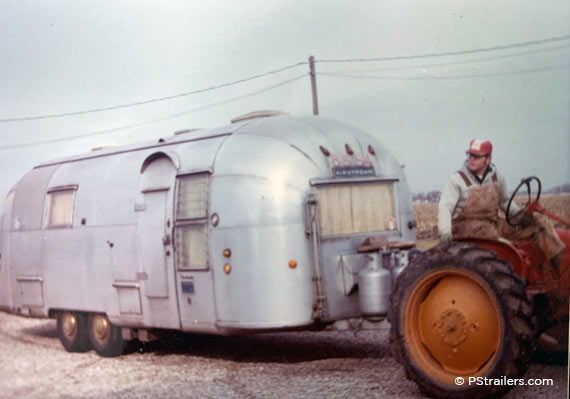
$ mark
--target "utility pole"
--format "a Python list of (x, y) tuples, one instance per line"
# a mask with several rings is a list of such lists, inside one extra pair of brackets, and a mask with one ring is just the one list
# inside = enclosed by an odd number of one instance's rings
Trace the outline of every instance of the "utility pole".
[(312, 95), (313, 111), (313, 115), (319, 115), (318, 108), (317, 90), (316, 85), (316, 76), (314, 62), (314, 58), (315, 57), (311, 56), (309, 57), (310, 75), (311, 81)]

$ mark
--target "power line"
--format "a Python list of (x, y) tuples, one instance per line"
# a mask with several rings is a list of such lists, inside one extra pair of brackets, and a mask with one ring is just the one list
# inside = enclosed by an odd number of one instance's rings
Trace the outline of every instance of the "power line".
[(570, 44), (541, 49), (525, 51), (503, 55), (479, 58), (474, 58), (466, 60), (438, 63), (423, 64), (404, 66), (400, 66), (379, 68), (359, 69), (361, 70), (328, 71), (328, 73), (335, 73), (339, 74), (346, 73), (353, 73), (372, 72), (385, 71), (404, 70), (444, 66), (466, 64), (476, 63), (516, 57), (534, 54), (541, 53), (570, 48)]
[(34, 116), (0, 119), (0, 123), (29, 121), (58, 118), (88, 114), (120, 109), (165, 101), (210, 91), (246, 82), (263, 77), (279, 73), (299, 66), (308, 64), (308, 62), (299, 62), (281, 68), (245, 78), (205, 88), (173, 95), (119, 105), (104, 107), (72, 112)]
[(144, 126), (172, 119), (195, 112), (226, 104), (251, 97), (277, 88), (294, 82), (307, 76), (309, 74), (305, 73), (296, 77), (295, 77), (264, 88), (259, 90), (242, 95), (233, 97), (228, 99), (187, 110), (144, 122), (107, 129), (78, 135), (59, 138), (12, 145), (0, 146), (0, 150), (22, 148), (68, 141), (110, 133)]
[[(0, 123), (32, 121), (37, 120), (49, 119), (67, 117), (114, 110), (160, 102), (210, 91), (231, 86), (274, 74), (303, 65), (307, 65), (309, 62), (299, 62), (281, 68), (245, 78), (205, 88), (187, 92), (135, 102), (118, 105), (71, 112), (22, 117), (8, 118), (0, 119)], [(331, 59), (317, 60), (314, 62), (327, 63), (377, 62), (382, 61), (416, 59), (434, 57), (438, 57), (468, 54), (530, 46), (562, 41), (570, 39), (570, 35), (554, 37), (533, 41), (483, 48), (440, 53), (419, 54), (415, 55), (356, 59)]]
[(394, 56), (370, 58), (346, 59), (331, 59), (315, 60), (315, 62), (324, 63), (342, 63), (365, 62), (377, 62), (399, 60), (415, 59), (437, 57), (451, 56), (501, 50), (524, 47), (562, 41), (570, 39), (570, 35), (566, 35), (564, 36), (548, 38), (540, 40), (525, 42), (515, 43), (504, 45), (482, 48), (464, 50), (438, 53), (431, 53), (403, 56)]
[(569, 63), (565, 64), (555, 65), (543, 67), (503, 72), (467, 75), (447, 76), (410, 76), (406, 77), (386, 76), (357, 75), (334, 73), (319, 73), (317, 75), (344, 78), (374, 80), (453, 80), (462, 79), (483, 78), (505, 76), (518, 75), (530, 73), (542, 72), (560, 69), (566, 69), (570, 67)]

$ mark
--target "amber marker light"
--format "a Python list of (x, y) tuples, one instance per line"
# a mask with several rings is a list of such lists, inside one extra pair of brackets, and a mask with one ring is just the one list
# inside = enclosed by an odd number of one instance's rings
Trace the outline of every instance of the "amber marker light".
[(295, 260), (290, 260), (288, 263), (289, 268), (294, 269), (297, 267), (297, 261)]
[(224, 249), (223, 252), (223, 256), (226, 257), (230, 257), (231, 255), (231, 249), (227, 248), (228, 249)]
[(231, 268), (230, 264), (225, 264), (223, 268), (225, 273), (228, 274), (231, 272)]

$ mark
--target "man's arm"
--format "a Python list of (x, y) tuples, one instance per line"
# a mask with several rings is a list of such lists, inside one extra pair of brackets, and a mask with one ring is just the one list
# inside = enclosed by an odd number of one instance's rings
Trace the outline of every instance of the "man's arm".
[(453, 174), (449, 179), (442, 192), (438, 206), (438, 231), (443, 241), (452, 240), (452, 229), (451, 225), (453, 213), (460, 198), (460, 187), (453, 180)]
[[(506, 182), (504, 178), (501, 174), (497, 173), (500, 192), (499, 190), (499, 206), (502, 211), (506, 213), (508, 202), (510, 197), (507, 193), (507, 187)], [(521, 211), (520, 207), (513, 201), (509, 213), (509, 219), (514, 219), (516, 220), (515, 216)], [(519, 219), (523, 215), (518, 215)]]

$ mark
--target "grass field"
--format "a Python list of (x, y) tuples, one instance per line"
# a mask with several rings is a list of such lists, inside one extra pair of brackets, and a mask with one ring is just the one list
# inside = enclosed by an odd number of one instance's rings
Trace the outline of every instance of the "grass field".
[[(418, 242), (418, 247), (423, 246), (428, 248), (436, 243), (439, 237), (437, 229), (437, 203), (425, 203), (415, 202), (413, 205), (417, 225), (416, 230), (416, 234)], [(539, 201), (542, 206), (552, 212), (565, 218), (570, 219), (570, 194), (559, 194), (555, 195), (543, 195)], [(560, 226), (559, 222), (554, 225)]]

